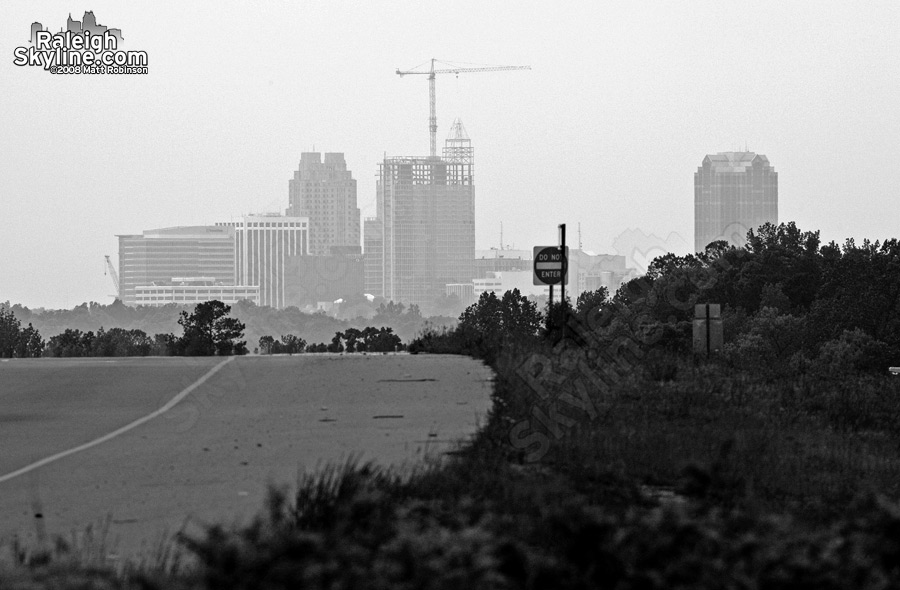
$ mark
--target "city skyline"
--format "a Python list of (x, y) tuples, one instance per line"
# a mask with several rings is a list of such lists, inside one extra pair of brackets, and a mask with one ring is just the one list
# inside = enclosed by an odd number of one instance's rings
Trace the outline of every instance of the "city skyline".
[[(11, 221), (1, 233), (0, 297), (32, 307), (71, 307), (85, 301), (108, 301), (109, 278), (103, 275), (103, 256), (116, 253), (115, 234), (136, 234), (146, 228), (210, 223), (252, 212), (285, 210), (284, 179), (304, 151), (343, 152), (349, 169), (358, 171), (358, 205), (364, 218), (375, 215), (376, 183), (371, 171), (386, 154), (427, 154), (428, 87), (423, 75), (401, 82), (395, 72), (435, 58), (486, 64), (529, 64), (531, 71), (449, 76), (437, 80), (438, 137), (445, 137), (455, 116), (462, 118), (479, 145), (479, 197), (475, 215), (476, 248), (499, 247), (502, 221), (505, 245), (523, 248), (554, 242), (558, 223), (581, 224), (585, 249), (615, 254), (618, 235), (636, 231), (693, 249), (692, 175), (704, 154), (747, 149), (765, 153), (779, 171), (779, 218), (822, 233), (823, 242), (895, 236), (894, 192), (883, 171), (892, 168), (891, 148), (900, 126), (900, 81), (893, 65), (900, 50), (900, 7), (891, 2), (829, 4), (762, 2), (759, 19), (735, 19), (734, 8), (709, 1), (688, 7), (638, 3), (623, 6), (578, 2), (563, 12), (537, 2), (507, 7), (464, 2), (425, 8), (414, 3), (391, 4), (269, 5), (254, 11), (228, 6), (216, 11), (165, 1), (153, 5), (102, 3), (77, 8), (53, 0), (39, 5), (13, 0), (0, 24), (0, 38), (22, 41), (34, 22), (57, 23), (88, 8), (102, 21), (127, 32), (127, 46), (153, 53), (153, 72), (141, 77), (63, 77), (5, 62), (0, 66), (0, 82), (8, 91), (3, 98), (0, 173), (4, 218)], [(35, 235), (64, 235), (65, 249)], [(266, 36), (272, 22), (279, 23), (279, 35)]]

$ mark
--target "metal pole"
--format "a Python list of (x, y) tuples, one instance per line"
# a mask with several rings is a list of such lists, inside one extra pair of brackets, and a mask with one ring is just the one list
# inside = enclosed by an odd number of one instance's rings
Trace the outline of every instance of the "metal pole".
[(560, 302), (564, 307), (566, 303), (565, 298), (565, 287), (567, 268), (567, 260), (565, 256), (566, 240), (566, 224), (564, 223), (559, 225), (559, 233), (560, 251), (562, 263), (562, 277), (560, 283), (561, 287)]
[(554, 287), (552, 284), (548, 286), (550, 287), (549, 296), (549, 302), (547, 316), (547, 328), (548, 332), (552, 330), (553, 324), (553, 299)]

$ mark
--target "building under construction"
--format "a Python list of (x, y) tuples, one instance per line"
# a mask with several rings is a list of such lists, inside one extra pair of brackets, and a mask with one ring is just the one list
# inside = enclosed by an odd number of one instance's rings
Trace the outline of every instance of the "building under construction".
[(366, 219), (364, 225), (366, 288), (367, 293), (407, 304), (418, 304), (427, 308), (445, 295), (447, 284), (472, 282), (474, 272), (475, 242), (474, 219), (474, 150), (461, 122), (456, 120), (440, 157), (387, 157), (379, 165), (377, 185), (376, 217)]

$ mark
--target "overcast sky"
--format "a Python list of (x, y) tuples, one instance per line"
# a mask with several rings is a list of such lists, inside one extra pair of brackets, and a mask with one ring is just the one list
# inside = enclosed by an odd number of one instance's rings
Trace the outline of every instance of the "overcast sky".
[[(376, 165), (383, 156), (428, 154), (428, 91), (425, 76), (397, 77), (396, 68), (410, 69), (433, 57), (455, 63), (530, 65), (532, 70), (437, 77), (438, 146), (442, 145), (454, 117), (461, 117), (475, 147), (477, 248), (499, 246), (502, 220), (506, 245), (523, 248), (556, 242), (556, 224), (567, 222), (572, 244), (580, 221), (584, 248), (614, 254), (614, 240), (626, 229), (667, 240), (684, 254), (693, 245), (693, 175), (705, 154), (747, 148), (767, 156), (779, 174), (779, 221), (795, 220), (802, 229), (821, 229), (823, 240), (899, 237), (898, 152), (900, 141), (900, 3), (896, 2), (506, 2), (316, 2), (41, 1), (4, 0), (0, 39), (0, 299), (35, 307), (71, 307), (86, 301), (110, 302), (113, 285), (104, 272), (104, 254), (117, 261), (117, 235), (176, 225), (211, 224), (247, 213), (285, 209), (289, 181), (303, 151), (343, 151), (356, 180), (362, 216), (374, 216)], [(54, 32), (64, 27), (69, 12), (78, 20), (91, 9), (101, 24), (122, 29), (123, 49), (148, 51), (150, 73), (145, 76), (54, 76), (38, 68), (12, 65), (14, 47), (28, 45), (30, 23), (38, 21)]]

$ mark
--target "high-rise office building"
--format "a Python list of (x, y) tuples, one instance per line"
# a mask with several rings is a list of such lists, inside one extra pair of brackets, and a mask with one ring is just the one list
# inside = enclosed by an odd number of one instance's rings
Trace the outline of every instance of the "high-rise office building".
[(286, 215), (309, 218), (309, 254), (317, 256), (332, 255), (338, 249), (345, 253), (359, 254), (361, 250), (360, 235), (360, 211), (357, 205), (357, 184), (347, 167), (343, 153), (324, 153), (324, 163), (319, 152), (303, 152), (298, 169), (289, 183), (289, 205)]
[(695, 231), (695, 251), (701, 252), (713, 241), (724, 240), (737, 247), (745, 245), (747, 230), (756, 229), (765, 222), (778, 223), (778, 190), (777, 173), (764, 155), (748, 152), (721, 152), (704, 158), (694, 177)]
[(306, 217), (284, 216), (273, 214), (244, 216), (240, 221), (220, 223), (216, 225), (233, 229), (235, 242), (234, 259), (235, 279), (240, 285), (260, 286), (259, 304), (279, 308), (284, 307), (287, 296), (286, 275), (286, 265), (290, 257), (307, 254), (309, 250), (309, 223)]
[(191, 226), (148, 230), (139, 235), (119, 235), (119, 298), (127, 305), (137, 305), (136, 287), (167, 284), (172, 284), (173, 278), (204, 277), (213, 285), (235, 285), (234, 266), (235, 243), (233, 230), (225, 227), (199, 226)]
[(366, 292), (398, 302), (419, 304), (427, 307), (446, 294), (446, 284), (471, 282), (474, 272), (475, 235), (474, 226), (474, 151), (461, 122), (456, 120), (444, 147), (442, 157), (402, 157), (386, 158), (379, 165), (376, 200), (376, 217), (365, 219), (365, 235)]

